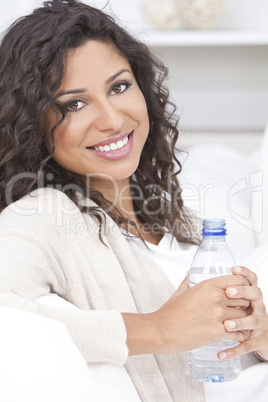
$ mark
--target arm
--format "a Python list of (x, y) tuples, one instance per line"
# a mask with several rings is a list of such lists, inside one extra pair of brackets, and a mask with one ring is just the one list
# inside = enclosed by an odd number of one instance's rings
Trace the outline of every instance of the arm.
[(109, 362), (119, 364), (124, 364), (128, 354), (127, 348), (125, 344), (126, 340), (126, 333), (123, 321), (120, 314), (116, 311), (105, 311), (76, 310), (52, 307), (41, 304), (36, 301), (31, 300), (18, 295), (12, 292), (4, 292), (0, 291), (0, 305), (8, 307), (18, 308), (30, 312), (60, 321), (66, 326), (75, 343), (87, 362)]
[(182, 284), (172, 297), (157, 311), (149, 314), (123, 314), (124, 319), (127, 330), (127, 343), (130, 355), (151, 353), (170, 354), (189, 350), (220, 341), (224, 339), (231, 339), (242, 343), (246, 338), (245, 334), (240, 331), (230, 333), (226, 333), (223, 323), (228, 318), (239, 319), (246, 316), (244, 309), (248, 307), (248, 301), (241, 298), (234, 300), (230, 300), (225, 293), (225, 289), (232, 286), (248, 286), (248, 281), (241, 276), (224, 276), (205, 281), (189, 289), (187, 277)]

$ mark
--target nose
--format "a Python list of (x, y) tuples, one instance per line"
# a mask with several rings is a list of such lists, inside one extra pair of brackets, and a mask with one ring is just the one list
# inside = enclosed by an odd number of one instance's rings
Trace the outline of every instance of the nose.
[(108, 131), (113, 133), (121, 130), (124, 121), (124, 117), (122, 111), (115, 105), (107, 99), (106, 100), (99, 102), (97, 106), (97, 114), (95, 120), (95, 127), (100, 131)]

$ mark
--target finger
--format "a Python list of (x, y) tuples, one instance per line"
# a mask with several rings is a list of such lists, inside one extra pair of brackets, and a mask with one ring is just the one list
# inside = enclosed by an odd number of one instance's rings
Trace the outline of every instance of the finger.
[(235, 286), (233, 287), (228, 287), (226, 290), (226, 294), (228, 298), (234, 299), (238, 298), (239, 299), (244, 299), (252, 301), (260, 300), (262, 303), (263, 299), (261, 289), (255, 286)]
[(244, 309), (247, 309), (250, 305), (250, 301), (245, 299), (230, 299), (228, 298), (226, 303), (228, 307), (240, 307)]
[(241, 275), (247, 279), (250, 284), (250, 285), (257, 286), (258, 284), (258, 279), (256, 274), (252, 271), (245, 267), (241, 266), (235, 266), (237, 267), (232, 267), (232, 273), (235, 275)]
[(225, 338), (227, 340), (232, 340), (239, 343), (245, 342), (247, 339), (247, 335), (241, 331), (237, 331), (237, 332), (230, 333), (226, 333)]
[(223, 276), (217, 277), (207, 280), (207, 282), (213, 283), (211, 282), (214, 281), (215, 285), (221, 289), (225, 289), (224, 290), (228, 287), (241, 286), (249, 286), (249, 282), (248, 281), (244, 276), (240, 275), (227, 275)]
[(231, 297), (234, 301), (236, 297), (240, 298), (244, 298), (246, 300), (250, 301), (251, 306), (252, 310), (255, 314), (261, 314), (259, 315), (265, 314), (266, 310), (265, 306), (263, 302), (263, 297), (261, 289), (257, 287), (253, 286), (243, 286), (241, 287), (231, 287), (226, 289), (226, 296), (231, 299)]
[(234, 307), (227, 307), (224, 313), (224, 317), (223, 322), (225, 321), (239, 319), (245, 318), (247, 315), (247, 314), (243, 309)]
[(254, 344), (251, 339), (249, 339), (245, 341), (240, 343), (239, 345), (229, 349), (224, 350), (218, 353), (218, 358), (221, 360), (230, 360), (243, 355), (250, 352), (254, 351), (256, 348)]
[(260, 300), (255, 300), (251, 301), (252, 312), (257, 315), (258, 315), (262, 316), (267, 315), (266, 310), (266, 308), (264, 304), (262, 299), (258, 299)]
[(231, 320), (225, 320), (224, 322), (224, 326), (227, 332), (239, 331), (250, 330), (254, 330), (261, 329), (263, 324), (263, 319), (261, 316), (255, 315), (251, 315), (241, 318), (235, 318)]

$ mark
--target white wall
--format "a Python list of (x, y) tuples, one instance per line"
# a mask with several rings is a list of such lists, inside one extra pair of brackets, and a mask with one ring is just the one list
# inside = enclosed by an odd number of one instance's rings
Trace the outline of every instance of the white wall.
[(0, 0), (0, 32), (2, 32), (16, 19), (27, 13), (31, 12), (35, 6), (39, 6), (43, 2), (39, 0)]
[[(249, 29), (268, 30), (268, 0), (225, 0), (225, 10), (219, 25), (220, 28)], [(142, 5), (147, 0), (84, 0), (84, 3), (100, 8), (104, 8), (118, 16), (121, 21), (126, 23), (128, 27), (137, 30), (147, 30), (150, 26), (145, 19), (142, 10)], [(36, 6), (40, 6), (43, 2), (42, 0), (0, 0), (0, 31), (7, 27), (9, 22), (29, 11)]]
[[(268, 45), (259, 46), (215, 46), (189, 47), (185, 46), (161, 47), (153, 47), (169, 68), (170, 72), (169, 85), (172, 96), (181, 112), (181, 125), (186, 131), (225, 132), (262, 132), (268, 119)], [(268, 0), (225, 0), (225, 9), (219, 24), (218, 30), (250, 31), (268, 32)], [(128, 1), (126, 6), (126, 0), (110, 0), (110, 6), (116, 15), (120, 18), (123, 25), (147, 38), (146, 31), (152, 29), (145, 19), (142, 10), (143, 0)], [(106, 1), (98, 2), (100, 7), (104, 5)]]
[[(242, 29), (247, 28), (268, 29), (268, 4), (267, 0), (224, 0), (225, 10), (220, 23), (220, 28), (231, 28)], [(109, 6), (122, 21), (126, 21), (135, 27), (139, 26), (142, 29), (149, 26), (144, 17), (142, 10), (142, 5), (147, 0), (109, 0)], [(85, 3), (101, 8), (107, 4), (107, 0), (86, 0)]]

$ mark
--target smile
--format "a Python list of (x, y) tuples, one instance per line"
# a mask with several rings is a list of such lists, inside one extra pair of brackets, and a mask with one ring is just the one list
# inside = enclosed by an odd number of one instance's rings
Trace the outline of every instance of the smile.
[(121, 140), (120, 140), (116, 142), (111, 143), (110, 145), (106, 145), (97, 147), (94, 147), (95, 150), (103, 152), (114, 151), (123, 148), (128, 142), (128, 136)]
[(123, 158), (130, 154), (133, 148), (133, 130), (128, 135), (124, 134), (117, 137), (117, 141), (111, 142), (111, 139), (95, 145), (95, 146), (90, 147), (86, 148), (95, 155), (101, 158), (109, 160), (118, 160)]

